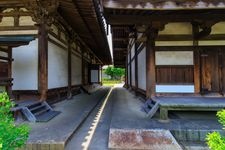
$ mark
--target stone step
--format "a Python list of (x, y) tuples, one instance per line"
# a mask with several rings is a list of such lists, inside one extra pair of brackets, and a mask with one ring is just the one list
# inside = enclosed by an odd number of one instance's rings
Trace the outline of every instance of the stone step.
[(127, 149), (131, 150), (133, 149), (138, 150), (136, 149), (142, 150), (140, 149), (151, 150), (182, 150), (182, 149), (176, 140), (170, 132), (169, 130), (160, 130), (154, 129), (150, 130), (134, 129), (113, 129), (111, 128), (110, 130), (108, 148), (111, 149)]
[(225, 130), (224, 132), (221, 128), (221, 130), (208, 130), (188, 129), (189, 130), (183, 129), (179, 129), (175, 130), (171, 130), (171, 132), (175, 138), (179, 141), (197, 142), (205, 142), (206, 136), (207, 134), (215, 131), (220, 133), (221, 135), (225, 135)]

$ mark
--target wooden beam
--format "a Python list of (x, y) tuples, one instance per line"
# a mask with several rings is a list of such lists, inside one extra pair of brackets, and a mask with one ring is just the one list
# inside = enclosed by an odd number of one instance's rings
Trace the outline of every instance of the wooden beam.
[(43, 101), (47, 100), (48, 82), (48, 34), (46, 24), (45, 25), (44, 23), (39, 25), (38, 43), (38, 88), (40, 95), (40, 100)]
[[(224, 4), (224, 3), (218, 0), (213, 0), (201, 1), (201, 6), (199, 6), (198, 1), (194, 1), (176, 0), (170, 1), (170, 7), (168, 7), (168, 5), (165, 1), (151, 0), (131, 0), (133, 1), (127, 0), (122, 0), (124, 1), (116, 0), (104, 0), (103, 3), (103, 7), (106, 9), (117, 9), (130, 10), (134, 9), (145, 10), (158, 10), (159, 8), (162, 9), (174, 10), (179, 9), (214, 9), (219, 7), (220, 3)], [(215, 5), (208, 5), (212, 3)]]
[(1, 60), (12, 61), (12, 59), (8, 57), (0, 56), (0, 58)]
[(113, 38), (114, 43), (116, 41), (121, 41), (128, 42), (128, 38)]
[(155, 39), (158, 34), (158, 30), (153, 28), (151, 28), (147, 33), (146, 51), (146, 98), (151, 98), (151, 96), (154, 96), (156, 92), (156, 80), (155, 63)]
[(127, 48), (113, 48), (113, 51), (126, 51)]
[(126, 25), (143, 24), (147, 24), (147, 25), (151, 24), (149, 20), (154, 21), (162, 21), (162, 20), (166, 22), (191, 22), (197, 20), (201, 20), (205, 21), (209, 20), (216, 21), (221, 21), (225, 20), (225, 10), (221, 10), (221, 12), (219, 13), (204, 14), (196, 13), (191, 13), (193, 14), (188, 13), (179, 15), (180, 14), (176, 14), (176, 12), (168, 14), (146, 15), (148, 16), (134, 15), (123, 15), (107, 14), (107, 12), (105, 16), (107, 21), (110, 25)]

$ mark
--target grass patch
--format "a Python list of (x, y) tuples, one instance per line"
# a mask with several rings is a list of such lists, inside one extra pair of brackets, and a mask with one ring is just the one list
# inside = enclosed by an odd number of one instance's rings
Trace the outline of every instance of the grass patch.
[(118, 80), (103, 80), (102, 82), (104, 87), (105, 86), (113, 86), (117, 84), (122, 83), (122, 81)]

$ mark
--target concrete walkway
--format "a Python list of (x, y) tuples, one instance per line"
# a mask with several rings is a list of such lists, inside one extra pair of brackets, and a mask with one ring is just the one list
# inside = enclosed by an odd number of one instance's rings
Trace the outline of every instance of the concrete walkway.
[[(33, 128), (28, 142), (35, 143), (62, 143), (63, 147), (62, 149), (71, 150), (77, 149), (104, 150), (108, 149), (109, 129), (144, 130), (153, 130), (160, 129), (169, 131), (179, 140), (184, 140), (181, 142), (184, 146), (187, 141), (191, 143), (193, 141), (205, 141), (205, 135), (210, 131), (216, 130), (221, 131), (222, 127), (217, 121), (214, 113), (210, 113), (204, 112), (205, 113), (187, 112), (189, 113), (182, 112), (170, 113), (170, 118), (169, 122), (160, 122), (158, 114), (157, 114), (151, 119), (147, 118), (145, 112), (141, 111), (142, 101), (132, 93), (118, 85), (112, 90), (111, 94), (106, 97), (109, 90), (109, 88), (102, 89), (92, 94), (93, 95), (82, 94), (75, 96), (73, 100), (61, 102), (55, 105), (55, 110), (63, 111), (63, 113), (46, 124), (39, 123), (31, 124), (32, 128)], [(55, 147), (59, 148), (58, 145)], [(66, 146), (64, 145), (68, 142)]]
[(61, 150), (65, 148), (64, 147), (69, 138), (70, 138), (80, 125), (86, 118), (89, 114), (101, 100), (105, 97), (109, 90), (109, 88), (103, 88), (90, 95), (86, 94), (80, 94), (76, 96), (73, 97), (73, 99), (67, 101), (63, 101), (54, 105), (54, 110), (61, 111), (62, 113), (58, 116), (54, 118), (47, 123), (29, 123), (32, 129), (29, 137), (27, 147), (26, 149), (35, 149), (39, 147), (41, 149), (54, 149), (55, 146), (56, 147)]
[[(109, 99), (104, 99), (103, 99), (99, 105), (98, 103), (98, 105), (89, 116), (82, 125), (73, 136), (69, 142), (68, 143), (65, 149), (68, 150), (80, 150), (84, 149), (97, 150), (107, 150), (108, 148), (108, 138), (111, 120), (112, 107), (113, 103), (113, 95), (112, 93)], [(106, 104), (104, 108), (103, 112), (101, 116), (99, 116), (99, 114), (104, 103), (104, 100), (106, 101)], [(97, 126), (95, 130), (93, 135), (90, 134), (93, 132), (94, 124), (97, 123)], [(97, 122), (96, 123), (98, 117), (100, 117), (99, 121)], [(90, 142), (89, 143), (86, 141), (90, 140)]]

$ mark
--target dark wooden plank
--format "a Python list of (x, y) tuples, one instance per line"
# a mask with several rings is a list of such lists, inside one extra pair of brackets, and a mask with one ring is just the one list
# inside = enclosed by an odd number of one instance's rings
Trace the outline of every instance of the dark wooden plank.
[(194, 71), (193, 66), (172, 66), (166, 65), (168, 66), (156, 66), (156, 83), (159, 84), (194, 84), (193, 69)]

